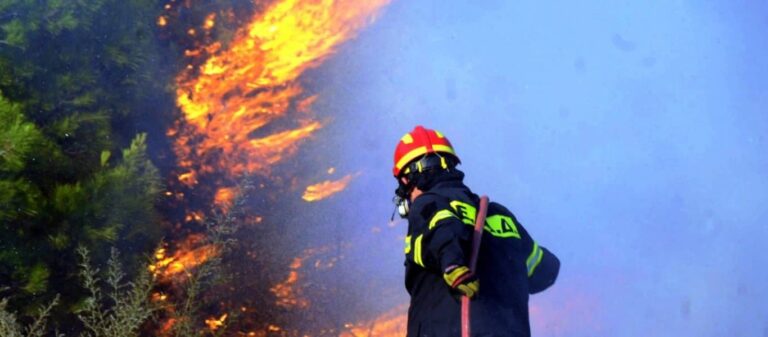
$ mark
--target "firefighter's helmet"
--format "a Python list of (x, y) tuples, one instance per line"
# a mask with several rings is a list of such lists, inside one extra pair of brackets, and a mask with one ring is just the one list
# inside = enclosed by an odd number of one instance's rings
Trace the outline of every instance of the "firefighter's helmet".
[[(439, 155), (449, 155), (456, 163), (460, 162), (449, 140), (439, 132), (435, 130), (425, 128), (418, 124), (413, 130), (402, 137), (397, 145), (394, 155), (394, 159), (393, 176), (398, 177), (407, 173), (410, 164), (432, 153)], [(443, 167), (446, 168), (446, 161), (444, 156), (440, 156), (440, 161)]]

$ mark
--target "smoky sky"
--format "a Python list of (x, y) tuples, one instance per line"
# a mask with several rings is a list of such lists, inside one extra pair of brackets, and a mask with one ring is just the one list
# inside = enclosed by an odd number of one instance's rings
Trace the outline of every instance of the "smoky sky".
[(562, 261), (561, 277), (552, 289), (531, 298), (533, 334), (539, 336), (768, 336), (768, 256), (763, 248), (768, 244), (768, 139), (768, 3), (756, 1), (394, 1), (375, 22), (319, 69), (323, 79), (317, 109), (329, 119), (320, 135), (333, 145), (328, 148), (340, 172), (359, 174), (347, 191), (327, 201), (327, 214), (341, 225), (333, 237), (351, 243), (346, 272), (368, 289), (360, 292), (360, 301), (373, 310), (386, 310), (409, 300), (402, 285), (404, 221), (389, 224), (395, 180), (391, 178), (392, 152), (400, 137), (419, 123), (440, 130), (452, 141), (460, 157), (469, 187), (509, 207), (538, 242), (552, 250)]

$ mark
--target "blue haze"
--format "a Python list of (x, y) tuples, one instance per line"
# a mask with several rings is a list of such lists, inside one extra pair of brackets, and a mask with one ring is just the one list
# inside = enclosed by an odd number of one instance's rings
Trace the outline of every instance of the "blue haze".
[(378, 20), (319, 70), (324, 79), (317, 107), (331, 119), (322, 133), (339, 152), (335, 161), (340, 172), (361, 172), (347, 191), (336, 197), (332, 212), (343, 212), (343, 230), (354, 244), (349, 262), (357, 279), (370, 286), (360, 297), (373, 310), (384, 311), (408, 300), (402, 285), (402, 236), (406, 229), (404, 222), (388, 225), (395, 182), (391, 177), (392, 153), (398, 139), (418, 123), (446, 133), (460, 154), (469, 187), (509, 206), (538, 242), (558, 253), (563, 265), (559, 281), (552, 289), (531, 299), (534, 336), (768, 336), (768, 206), (768, 3), (761, 1), (394, 1)]

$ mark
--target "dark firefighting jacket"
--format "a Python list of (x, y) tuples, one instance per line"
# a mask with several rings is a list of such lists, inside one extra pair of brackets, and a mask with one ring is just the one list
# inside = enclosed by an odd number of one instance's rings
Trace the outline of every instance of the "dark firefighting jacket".
[[(409, 226), (406, 238), (405, 286), (411, 296), (408, 318), (407, 337), (449, 337), (460, 336), (460, 294), (448, 286), (443, 277), (443, 270), (452, 265), (468, 265), (472, 234), (479, 197), (470, 191), (462, 182), (461, 177), (438, 182), (413, 201), (408, 218)], [(554, 283), (559, 271), (560, 262), (552, 253), (535, 242), (510, 211), (498, 203), (490, 202), (475, 273), (478, 277), (480, 286), (479, 292), (471, 301), (471, 324), (472, 336), (495, 337), (530, 336), (528, 305), (528, 295), (544, 290)]]

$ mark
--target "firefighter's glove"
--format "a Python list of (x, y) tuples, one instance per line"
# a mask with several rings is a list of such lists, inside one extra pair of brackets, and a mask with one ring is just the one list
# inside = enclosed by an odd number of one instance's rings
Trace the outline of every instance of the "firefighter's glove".
[(471, 298), (479, 291), (479, 282), (476, 276), (465, 266), (460, 266), (454, 265), (447, 268), (446, 269), (443, 276), (447, 284), (452, 288)]

